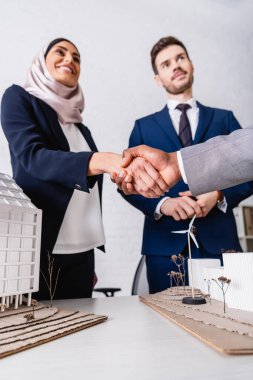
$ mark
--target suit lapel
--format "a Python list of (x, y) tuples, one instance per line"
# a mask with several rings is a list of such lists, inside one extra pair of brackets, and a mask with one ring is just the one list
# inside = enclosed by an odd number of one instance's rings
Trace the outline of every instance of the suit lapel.
[(198, 102), (197, 103), (197, 104), (199, 108), (199, 119), (198, 126), (196, 132), (195, 137), (193, 141), (193, 144), (196, 144), (202, 141), (202, 138), (206, 132), (209, 127), (213, 117), (214, 111), (213, 109), (204, 106)]
[[(68, 151), (70, 150), (68, 142), (66, 138), (58, 121), (57, 115), (55, 111), (48, 105), (44, 102), (39, 99), (38, 100), (43, 111), (51, 128), (52, 133), (53, 133), (61, 147), (64, 151)], [(97, 152), (97, 148), (91, 135), (87, 127), (80, 123), (76, 123), (77, 126), (87, 142), (91, 150)]]
[(93, 139), (89, 130), (87, 127), (80, 123), (77, 124), (77, 125), (80, 131), (84, 137), (91, 150), (97, 152), (98, 150)]
[(47, 122), (51, 128), (50, 128), (58, 143), (63, 151), (68, 151), (70, 150), (68, 142), (66, 138), (58, 121), (57, 113), (48, 105), (43, 101), (39, 99), (38, 100), (38, 101), (46, 117)]
[[(65, 151), (69, 151), (70, 149), (68, 142), (66, 138), (58, 121), (57, 113), (48, 105), (40, 99), (36, 98), (46, 117), (46, 124), (45, 124), (47, 128), (46, 133), (49, 133), (48, 127), (48, 123), (50, 127), (50, 131), (54, 136), (58, 144), (60, 145), (61, 149)], [(77, 124), (77, 126), (84, 137), (91, 150), (96, 152), (98, 151), (90, 132), (87, 127), (80, 123)], [(102, 204), (102, 191), (103, 175), (98, 175), (98, 185), (100, 200), (100, 204)]]
[[(97, 152), (98, 150), (93, 139), (91, 134), (88, 128), (82, 124), (78, 122), (77, 126), (84, 137), (92, 152)], [(101, 208), (102, 206), (102, 193), (103, 179), (103, 175), (98, 175), (97, 178), (98, 188), (99, 192), (100, 202)]]
[(168, 137), (169, 138), (171, 142), (173, 142), (175, 146), (175, 150), (178, 150), (182, 148), (182, 144), (176, 132), (169, 115), (169, 111), (167, 105), (159, 112), (158, 112), (153, 116), (162, 129)]

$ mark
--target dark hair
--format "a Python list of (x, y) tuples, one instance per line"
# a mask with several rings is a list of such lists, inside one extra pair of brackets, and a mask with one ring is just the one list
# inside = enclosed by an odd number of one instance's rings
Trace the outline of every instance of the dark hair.
[(80, 54), (75, 44), (69, 40), (65, 38), (57, 38), (55, 39), (49, 43), (49, 44), (45, 52), (44, 57), (46, 60), (47, 55), (53, 46), (57, 44), (62, 41), (64, 41), (68, 42), (74, 46), (78, 52), (79, 54), (80, 56)]
[(160, 39), (153, 47), (150, 54), (151, 54), (151, 62), (153, 70), (155, 74), (158, 74), (157, 68), (155, 62), (157, 55), (164, 49), (169, 46), (174, 45), (178, 45), (182, 47), (184, 49), (186, 54), (189, 60), (189, 55), (185, 46), (181, 41), (176, 38), (172, 36), (168, 36)]

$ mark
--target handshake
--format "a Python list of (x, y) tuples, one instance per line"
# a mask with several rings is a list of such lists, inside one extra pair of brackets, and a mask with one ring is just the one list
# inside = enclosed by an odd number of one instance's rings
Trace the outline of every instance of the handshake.
[(140, 194), (148, 198), (154, 198), (162, 196), (166, 192), (181, 179), (181, 175), (178, 164), (176, 152), (169, 153), (144, 145), (138, 146), (124, 150), (121, 165), (122, 170), (118, 172), (111, 172), (111, 179), (126, 195), (135, 194)]
[[(178, 163), (177, 152), (169, 153), (144, 145), (124, 150), (121, 165), (122, 170), (118, 174), (114, 172), (111, 173), (111, 179), (126, 195), (135, 194), (140, 194), (147, 198), (155, 198), (163, 196), (173, 186), (181, 179), (181, 174)], [(179, 193), (179, 197), (166, 199), (162, 204), (160, 209), (162, 214), (173, 217), (175, 221), (191, 218), (195, 215), (198, 217), (205, 217), (218, 203), (223, 201), (224, 197), (222, 192), (216, 190), (193, 197), (190, 190)], [(224, 205), (220, 204), (221, 209), (224, 209)]]
[[(176, 152), (169, 153), (144, 145), (134, 147), (124, 150), (123, 155), (112, 153), (103, 153), (97, 152), (93, 154), (90, 161), (88, 175), (95, 175), (105, 173), (110, 174), (112, 180), (124, 194), (129, 195), (134, 194), (138, 194), (148, 198), (158, 198), (163, 196), (181, 179), (181, 175)], [(223, 192), (213, 189), (213, 191), (205, 192), (193, 197), (191, 191), (187, 191), (179, 193), (179, 197), (165, 199), (160, 209), (161, 213), (168, 216), (172, 216), (176, 220), (191, 218), (195, 215), (198, 217), (204, 217), (220, 202), (219, 206), (223, 209), (225, 205), (221, 203), (224, 199)]]

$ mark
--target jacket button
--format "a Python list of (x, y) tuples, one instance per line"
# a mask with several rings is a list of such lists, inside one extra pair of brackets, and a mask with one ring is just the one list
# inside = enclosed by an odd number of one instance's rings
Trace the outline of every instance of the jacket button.
[(75, 184), (75, 188), (79, 190), (81, 190), (81, 186), (79, 184)]

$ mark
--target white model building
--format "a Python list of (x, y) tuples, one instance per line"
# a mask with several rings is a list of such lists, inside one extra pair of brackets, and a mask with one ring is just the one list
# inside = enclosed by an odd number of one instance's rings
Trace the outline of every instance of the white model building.
[[(192, 266), (194, 281), (194, 287), (199, 289), (204, 292), (206, 292), (206, 288), (203, 280), (207, 277), (204, 275), (205, 270), (211, 268), (218, 268), (218, 271), (221, 267), (221, 261), (218, 259), (192, 259)], [(190, 285), (192, 285), (192, 281), (191, 274), (189, 271), (189, 281)], [(188, 261), (188, 265), (189, 267), (189, 263)]]
[(253, 283), (253, 252), (244, 252), (242, 253), (231, 253), (223, 254), (224, 270), (225, 276), (231, 279), (230, 286), (226, 296), (227, 303), (229, 307), (240, 309), (242, 310), (253, 311), (253, 293), (252, 289)]
[(193, 275), (194, 279), (197, 278), (197, 287), (194, 283), (194, 286), (199, 288), (203, 293), (208, 293), (208, 281), (210, 281), (210, 294), (211, 298), (222, 301), (222, 293), (217, 284), (212, 279), (218, 279), (218, 277), (223, 276), (229, 278), (231, 281), (229, 288), (226, 294), (226, 302), (228, 307), (248, 311), (253, 311), (253, 293), (252, 289), (253, 283), (253, 252), (242, 252), (238, 253), (223, 253), (223, 260), (224, 266), (218, 266), (214, 267), (217, 263), (216, 259), (212, 267), (210, 267), (210, 259), (193, 259)]
[(32, 292), (38, 291), (39, 283), (40, 249), (42, 212), (33, 205), (30, 200), (17, 185), (11, 177), (5, 174), (0, 173), (0, 288), (1, 312), (14, 301), (16, 309), (22, 302), (22, 294), (28, 294), (27, 302), (30, 307)]

